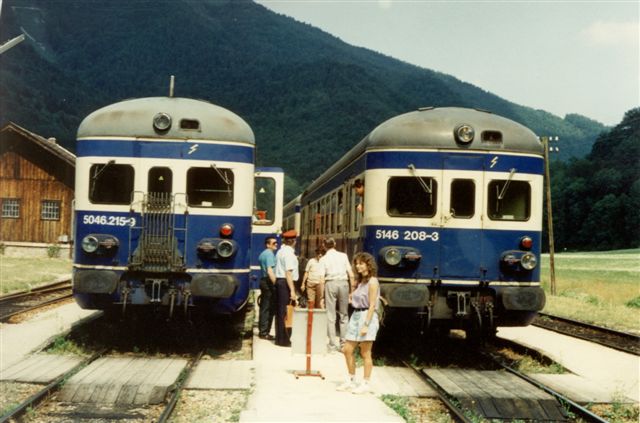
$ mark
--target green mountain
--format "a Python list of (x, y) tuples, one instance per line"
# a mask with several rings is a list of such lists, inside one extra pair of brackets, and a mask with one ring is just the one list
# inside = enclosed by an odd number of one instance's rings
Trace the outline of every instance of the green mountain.
[(169, 75), (176, 75), (176, 96), (200, 98), (228, 108), (243, 117), (253, 128), (257, 138), (258, 164), (283, 167), (289, 176), (287, 190), (289, 197), (295, 194), (381, 122), (395, 115), (424, 106), (459, 106), (485, 109), (518, 121), (542, 135), (557, 135), (562, 140), (558, 160), (585, 156), (604, 126), (583, 116), (567, 115), (564, 119), (546, 112), (518, 105), (448, 75), (417, 67), (366, 49), (354, 47), (316, 28), (275, 13), (250, 1), (188, 0), (82, 0), (4, 0), (0, 24), (0, 40), (5, 41), (23, 31), (28, 40), (0, 56), (0, 125), (10, 120), (47, 137), (57, 137), (60, 143), (73, 150), (75, 130), (83, 117), (98, 107), (127, 98), (168, 94)]

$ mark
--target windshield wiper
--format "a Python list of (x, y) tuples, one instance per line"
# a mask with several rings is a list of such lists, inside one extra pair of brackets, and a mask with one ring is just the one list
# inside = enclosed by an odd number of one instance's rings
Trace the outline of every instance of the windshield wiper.
[(503, 199), (505, 194), (512, 179), (517, 169), (513, 168), (511, 170), (510, 168), (510, 173), (508, 178), (505, 184), (502, 189), (498, 195), (498, 200), (502, 200)]
[(100, 175), (109, 167), (114, 164), (115, 164), (115, 160), (110, 160), (105, 164), (91, 177), (91, 181), (90, 198), (93, 198), (93, 196), (95, 189), (97, 180)]
[(421, 186), (425, 192), (429, 195), (430, 205), (432, 205), (432, 184), (433, 180), (431, 178), (430, 183), (429, 187), (427, 185), (423, 179), (423, 178), (417, 175), (415, 166), (413, 164), (409, 164), (408, 167), (411, 171), (414, 177), (416, 177)]

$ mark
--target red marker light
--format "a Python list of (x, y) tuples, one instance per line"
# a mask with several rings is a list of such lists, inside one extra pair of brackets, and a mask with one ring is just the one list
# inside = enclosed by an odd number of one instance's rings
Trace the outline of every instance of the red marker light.
[(230, 237), (233, 233), (233, 225), (226, 223), (220, 226), (220, 235), (223, 237)]
[(520, 244), (521, 248), (526, 250), (530, 250), (531, 249), (533, 244), (533, 240), (530, 237), (526, 236), (521, 239)]

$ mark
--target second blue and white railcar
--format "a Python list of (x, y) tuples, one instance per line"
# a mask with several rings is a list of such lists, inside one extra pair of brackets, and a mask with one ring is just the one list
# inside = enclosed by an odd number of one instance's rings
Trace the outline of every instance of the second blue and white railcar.
[[(414, 308), (427, 322), (473, 330), (492, 332), (497, 325), (527, 325), (544, 305), (545, 296), (540, 284), (539, 266), (542, 222), (543, 163), (542, 145), (532, 131), (514, 121), (483, 111), (459, 108), (425, 108), (392, 118), (377, 127), (341, 159), (309, 186), (300, 199), (302, 208), (302, 255), (310, 256), (322, 239), (331, 235), (351, 257), (358, 251), (370, 252), (377, 259), (383, 300), (390, 308)], [(364, 182), (364, 195), (355, 189), (356, 182)]]

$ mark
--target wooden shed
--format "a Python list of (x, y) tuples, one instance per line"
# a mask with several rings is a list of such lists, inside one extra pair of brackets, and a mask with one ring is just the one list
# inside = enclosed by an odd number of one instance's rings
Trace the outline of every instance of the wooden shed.
[(75, 155), (56, 143), (55, 139), (47, 139), (31, 132), (9, 121), (0, 131), (0, 242), (26, 242), (51, 244), (70, 240), (72, 233), (72, 210), (74, 194), (75, 164)]

